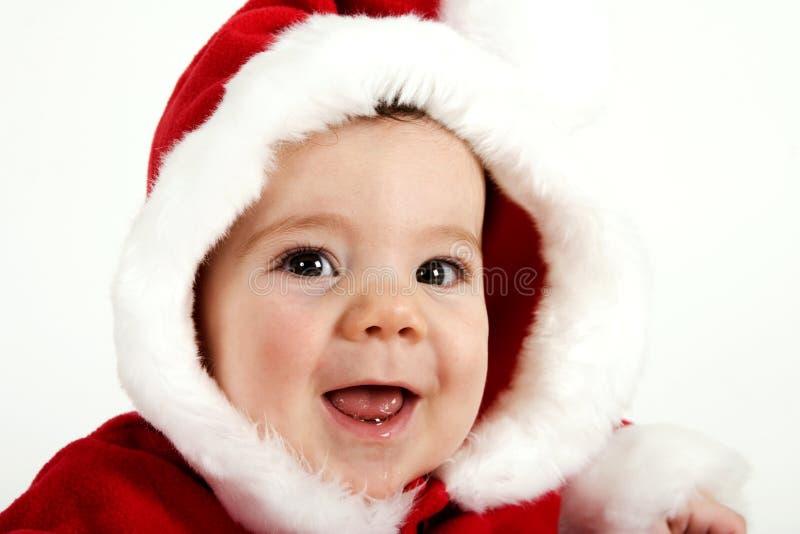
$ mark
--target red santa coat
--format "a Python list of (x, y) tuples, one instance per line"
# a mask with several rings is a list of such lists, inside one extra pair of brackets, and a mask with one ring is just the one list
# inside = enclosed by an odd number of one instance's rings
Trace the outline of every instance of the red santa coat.
[[(167, 439), (136, 413), (129, 413), (110, 420), (90, 435), (67, 446), (45, 465), (33, 482), (29, 490), (0, 515), (0, 532), (40, 531), (66, 533), (95, 532), (155, 532), (172, 533), (221, 532), (248, 532), (232, 519), (208, 485), (186, 462)], [(465, 513), (452, 504), (442, 481), (431, 479), (417, 481), (425, 487), (419, 492), (414, 506), (401, 528), (401, 534), (424, 532), (451, 533), (532, 532), (547, 534), (558, 532), (559, 494), (550, 493), (535, 502), (503, 507), (483, 514)], [(287, 495), (287, 499), (299, 497)]]
[[(136, 413), (128, 413), (110, 420), (88, 436), (71, 443), (54, 456), (41, 470), (27, 491), (0, 515), (0, 532), (20, 533), (33, 531), (66, 533), (93, 532), (159, 532), (170, 533), (219, 532), (234, 533), (248, 531), (232, 519), (203, 478), (195, 472), (166, 438)], [(417, 480), (412, 486), (425, 485), (418, 494), (413, 507), (400, 528), (400, 534), (430, 533), (523, 533), (556, 534), (559, 530), (561, 491), (552, 491), (530, 502), (503, 506), (481, 513), (463, 511), (451, 500), (443, 483), (439, 479)], [(580, 532), (597, 525), (601, 518), (592, 509), (583, 509), (574, 517), (572, 526), (561, 520), (561, 530)], [(693, 443), (678, 456), (696, 452), (703, 443)], [(583, 508), (588, 501), (573, 503), (573, 508)], [(719, 463), (731, 462), (730, 456)]]
[[(120, 380), (144, 420), (127, 415), (68, 447), (46, 466), (29, 491), (1, 516), (2, 528), (71, 530), (235, 530), (237, 525), (254, 532), (393, 532), (423, 528), (464, 531), (579, 532), (599, 522), (619, 533), (641, 532), (659, 518), (680, 508), (698, 487), (731, 505), (742, 480), (735, 455), (683, 430), (637, 426), (614, 431), (632, 394), (646, 342), (649, 281), (646, 256), (627, 220), (604, 207), (597, 177), (573, 167), (571, 137), (603, 93), (601, 26), (592, 24), (595, 0), (486, 2), (481, 0), (251, 0), (219, 29), (180, 77), (155, 134), (147, 184), (148, 196), (126, 240), (112, 293)], [(434, 473), (415, 501), (415, 491), (370, 503), (306, 472), (279, 443), (263, 437), (229, 401), (200, 364), (192, 311), (196, 270), (208, 251), (264, 188), (276, 147), (358, 115), (370, 115), (381, 100), (416, 106), (467, 142), (484, 165), (488, 182), (483, 233), (483, 264), (488, 273), (505, 272), (505, 278), (487, 280), (486, 301), (490, 327), (488, 379), (480, 414), (468, 440)]]

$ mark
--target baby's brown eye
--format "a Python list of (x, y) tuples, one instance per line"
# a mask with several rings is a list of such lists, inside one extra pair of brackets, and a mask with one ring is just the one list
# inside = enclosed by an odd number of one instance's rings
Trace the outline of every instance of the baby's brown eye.
[(416, 278), (418, 282), (434, 285), (448, 286), (456, 282), (459, 278), (463, 276), (464, 270), (462, 267), (443, 260), (434, 259), (426, 262), (419, 267), (416, 272)]
[(330, 262), (321, 253), (314, 251), (298, 251), (300, 252), (291, 253), (280, 262), (282, 269), (295, 275), (312, 277), (321, 276), (331, 276), (335, 273)]

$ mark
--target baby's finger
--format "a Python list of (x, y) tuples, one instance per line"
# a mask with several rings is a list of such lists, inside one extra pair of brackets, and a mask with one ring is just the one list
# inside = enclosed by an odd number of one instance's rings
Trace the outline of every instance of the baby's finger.
[(742, 515), (732, 511), (732, 514), (726, 515), (724, 519), (719, 520), (709, 527), (708, 534), (746, 534), (746, 522)]
[(746, 526), (744, 518), (734, 510), (702, 496), (692, 500), (693, 505), (687, 514), (688, 522), (684, 530), (685, 534), (746, 534)]
[(690, 513), (684, 513), (674, 518), (668, 519), (666, 524), (668, 525), (670, 534), (684, 534), (687, 530), (689, 526), (690, 520)]

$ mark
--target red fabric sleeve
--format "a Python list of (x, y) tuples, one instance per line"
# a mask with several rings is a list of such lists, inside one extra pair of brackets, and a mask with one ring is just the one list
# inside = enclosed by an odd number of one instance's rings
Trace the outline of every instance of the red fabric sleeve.
[(194, 473), (166, 439), (136, 414), (127, 414), (113, 419), (89, 436), (72, 443), (60, 451), (42, 469), (28, 490), (0, 515), (0, 532), (151, 532), (244, 532), (230, 518), (203, 480)]

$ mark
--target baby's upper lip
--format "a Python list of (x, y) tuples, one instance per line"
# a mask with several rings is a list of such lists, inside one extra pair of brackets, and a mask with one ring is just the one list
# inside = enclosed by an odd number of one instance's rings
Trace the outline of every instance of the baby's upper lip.
[(371, 379), (360, 379), (342, 383), (325, 391), (325, 394), (335, 391), (353, 387), (364, 386), (393, 387), (404, 389), (416, 396), (421, 396), (421, 389), (405, 381), (390, 381)]

